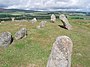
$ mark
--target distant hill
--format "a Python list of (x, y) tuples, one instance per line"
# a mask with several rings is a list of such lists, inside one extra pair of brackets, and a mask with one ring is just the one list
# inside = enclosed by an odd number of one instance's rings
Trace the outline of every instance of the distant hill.
[[(40, 12), (42, 11), (30, 10), (16, 9), (6, 9), (0, 8), (0, 12), (4, 12), (8, 13), (15, 12), (24, 12), (28, 13), (33, 12)], [(61, 12), (74, 13), (86, 13), (86, 12), (74, 11), (44, 11), (47, 12), (53, 12), (51, 13), (56, 12)]]
[(0, 12), (6, 11), (4, 10), (6, 9), (1, 8), (0, 7)]
[(28, 13), (33, 12), (38, 12), (33, 10), (28, 10), (16, 9), (6, 9), (0, 8), (0, 12), (5, 12), (9, 13), (14, 12), (24, 12)]

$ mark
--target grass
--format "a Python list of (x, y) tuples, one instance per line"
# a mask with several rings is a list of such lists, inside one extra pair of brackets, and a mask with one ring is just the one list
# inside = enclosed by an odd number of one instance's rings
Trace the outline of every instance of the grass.
[(60, 20), (56, 20), (58, 21), (55, 23), (50, 23), (49, 20), (46, 24), (46, 27), (41, 29), (36, 29), (37, 25), (38, 26), (41, 20), (39, 20), (39, 22), (38, 22), (34, 25), (33, 25), (29, 22), (24, 22), (20, 23), (19, 21), (19, 23), (15, 22), (11, 23), (12, 22), (2, 23), (0, 26), (0, 33), (7, 31), (11, 32), (14, 38), (14, 36), (15, 32), (19, 30), (19, 29), (23, 27), (27, 28), (28, 32), (28, 36), (27, 37), (20, 40), (14, 40), (14, 41), (8, 48), (4, 49), (5, 48), (0, 48), (0, 67), (33, 67), (31, 66), (38, 67), (46, 67), (47, 62), (49, 55), (51, 51), (52, 46), (56, 38), (56, 37), (60, 36), (65, 35), (69, 36), (72, 40), (74, 44), (73, 48), (72, 61), (72, 67), (90, 67), (90, 44), (89, 46), (90, 42), (90, 20), (69, 20), (71, 25), (73, 26), (73, 30), (69, 31), (58, 26), (62, 24)]

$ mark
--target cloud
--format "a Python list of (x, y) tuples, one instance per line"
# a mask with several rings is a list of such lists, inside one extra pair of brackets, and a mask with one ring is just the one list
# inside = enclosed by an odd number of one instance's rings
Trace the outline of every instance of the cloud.
[(56, 10), (62, 9), (66, 10), (65, 9), (71, 10), (69, 9), (73, 9), (77, 10), (75, 9), (79, 10), (84, 9), (88, 9), (89, 11), (90, 7), (90, 0), (0, 0), (0, 6), (3, 6), (4, 8), (11, 9), (25, 9), (29, 10), (30, 9), (37, 9), (42, 10), (49, 9), (47, 10), (54, 9), (58, 9)]

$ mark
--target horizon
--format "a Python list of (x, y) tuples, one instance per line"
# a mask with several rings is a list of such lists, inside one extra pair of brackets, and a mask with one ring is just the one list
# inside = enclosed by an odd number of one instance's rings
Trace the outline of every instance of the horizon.
[(5, 0), (0, 0), (0, 8), (9, 9), (19, 9), (28, 10), (43, 11), (77, 11), (86, 12), (90, 12), (90, 1), (88, 0), (83, 1), (85, 0), (67, 0), (69, 1), (65, 0), (48, 0), (50, 1), (46, 0), (39, 0), (41, 1), (37, 0), (33, 0), (35, 1), (30, 0), (26, 1), (28, 0), (23, 0), (17, 1), (19, 0), (12, 0), (14, 1), (8, 0), (9, 1)]

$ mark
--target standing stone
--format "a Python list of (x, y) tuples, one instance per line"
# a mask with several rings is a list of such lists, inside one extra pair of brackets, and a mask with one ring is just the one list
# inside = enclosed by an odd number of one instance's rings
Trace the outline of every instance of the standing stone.
[(51, 16), (51, 22), (55, 23), (54, 22), (56, 21), (56, 17), (53, 13)]
[(69, 22), (65, 15), (63, 14), (62, 13), (59, 17), (62, 22), (64, 27), (69, 30), (73, 29), (72, 28), (72, 27)]
[(36, 17), (35, 19), (34, 17), (31, 21), (32, 24), (36, 23), (37, 21)]
[(15, 18), (13, 17), (10, 19), (13, 21), (15, 21)]
[(46, 21), (41, 21), (39, 25), (39, 26), (36, 27), (39, 29), (45, 27)]
[(12, 36), (10, 32), (3, 32), (0, 37), (0, 46), (2, 47), (6, 47), (10, 45), (13, 40)]
[(21, 39), (24, 37), (26, 37), (27, 33), (27, 29), (26, 28), (22, 28), (17, 32), (15, 34), (15, 38), (16, 40)]
[(46, 21), (41, 21), (40, 25), (40, 29), (41, 28), (45, 27)]
[(70, 38), (66, 36), (61, 36), (57, 37), (57, 38), (53, 45), (49, 59), (47, 65), (47, 67), (71, 67), (71, 60), (72, 50), (73, 44)]

